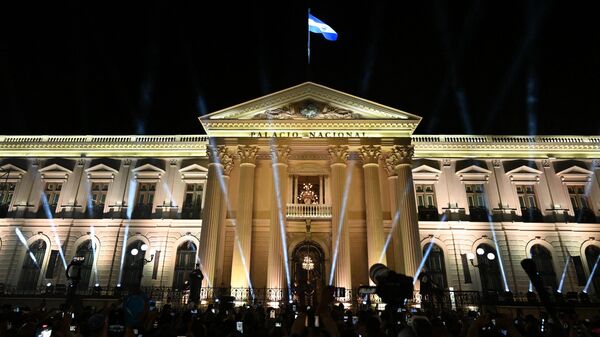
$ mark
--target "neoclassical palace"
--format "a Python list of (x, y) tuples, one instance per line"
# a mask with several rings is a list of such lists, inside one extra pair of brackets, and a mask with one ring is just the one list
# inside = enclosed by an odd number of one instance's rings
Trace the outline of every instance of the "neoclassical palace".
[(354, 288), (369, 284), (369, 267), (377, 262), (410, 276), (425, 269), (438, 286), (445, 289), (526, 293), (530, 283), (519, 262), (525, 258), (533, 258), (547, 287), (566, 292), (600, 292), (600, 271), (594, 273), (600, 252), (600, 136), (520, 136), (414, 135), (421, 118), (415, 115), (309, 82), (200, 117), (198, 135), (131, 136), (0, 136), (0, 282), (3, 289), (34, 290), (47, 284), (66, 284), (65, 269), (74, 256), (83, 256), (81, 288), (137, 285), (181, 289), (197, 263), (204, 276), (203, 286), (242, 289), (280, 289), (270, 293), (273, 300), (285, 299), (295, 284), (331, 285), (349, 290), (343, 296), (350, 297)]

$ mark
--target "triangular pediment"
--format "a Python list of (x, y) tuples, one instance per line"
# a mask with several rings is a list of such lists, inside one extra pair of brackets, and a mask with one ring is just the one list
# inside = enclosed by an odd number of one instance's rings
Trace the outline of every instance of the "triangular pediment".
[(206, 179), (208, 173), (208, 169), (198, 164), (195, 163), (182, 168), (179, 171), (183, 180), (187, 182), (200, 182)]
[(163, 174), (166, 172), (165, 171), (153, 165), (148, 163), (140, 166), (134, 169), (133, 172), (138, 173), (152, 173)]
[(8, 163), (6, 164), (1, 166), (0, 168), (0, 172), (4, 173), (9, 173), (12, 175), (13, 173), (22, 174), (26, 173), (26, 171), (12, 164)]
[(413, 174), (417, 173), (421, 173), (423, 174), (428, 173), (437, 174), (441, 173), (441, 170), (437, 169), (427, 165), (419, 165), (421, 166), (412, 169)]
[(72, 171), (58, 164), (51, 164), (39, 170), (39, 172), (44, 173), (63, 173), (68, 174), (72, 173)]
[[(319, 131), (336, 130), (338, 134), (321, 134), (322, 137), (352, 137), (351, 132), (365, 132), (364, 134), (356, 133), (354, 137), (385, 137), (387, 130), (396, 137), (403, 137), (412, 133), (420, 121), (421, 117), (345, 93), (311, 82), (305, 83), (283, 90), (203, 116), (199, 118), (209, 136), (216, 137), (257, 137), (261, 138), (276, 137), (312, 137), (311, 130)], [(259, 133), (263, 131), (272, 133)], [(347, 130), (348, 134), (343, 133)]]
[(582, 175), (589, 176), (593, 174), (593, 172), (578, 166), (572, 166), (560, 172), (555, 173), (560, 176), (561, 175)]
[(208, 169), (198, 164), (192, 164), (179, 170), (180, 173), (202, 173), (206, 174), (208, 171)]
[(109, 173), (114, 174), (118, 173), (118, 171), (104, 164), (98, 164), (85, 170), (87, 174), (92, 173)]
[(476, 165), (471, 165), (467, 167), (456, 172), (456, 174), (462, 175), (467, 174), (490, 174), (491, 172), (492, 171), (488, 170)]
[(516, 168), (510, 171), (506, 172), (507, 175), (526, 174), (541, 175), (543, 172), (528, 166), (524, 165), (521, 166)]

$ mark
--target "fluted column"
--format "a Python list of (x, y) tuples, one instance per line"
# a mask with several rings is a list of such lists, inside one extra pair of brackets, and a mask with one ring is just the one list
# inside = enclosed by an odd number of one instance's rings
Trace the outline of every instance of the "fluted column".
[(252, 220), (254, 188), (254, 176), (256, 155), (258, 151), (258, 146), (238, 146), (238, 153), (240, 160), (240, 172), (238, 193), (237, 214), (235, 234), (236, 234), (233, 251), (231, 278), (231, 288), (246, 288), (249, 286), (248, 281), (250, 270), (251, 239), (252, 233)]
[(398, 213), (397, 196), (397, 183), (398, 177), (395, 172), (394, 157), (387, 156), (385, 161), (386, 165), (386, 171), (388, 175), (388, 186), (390, 202), (391, 224), (392, 237), (391, 240), (392, 250), (394, 258), (394, 265), (389, 267), (393, 267), (395, 271), (400, 273), (405, 274), (404, 266), (403, 251), (402, 236), (399, 221), (400, 214)]
[(346, 211), (344, 203), (344, 193), (350, 193), (350, 191), (345, 191), (345, 185), (347, 177), (347, 166), (346, 161), (348, 157), (348, 146), (330, 146), (328, 150), (330, 155), (331, 163), (331, 182), (330, 186), (331, 192), (332, 216), (332, 228), (333, 254), (337, 254), (336, 260), (331, 262), (334, 269), (334, 280), (333, 284), (338, 287), (344, 287), (351, 290), (351, 270), (349, 240), (349, 230), (347, 222)]
[(224, 221), (225, 194), (220, 181), (230, 172), (233, 165), (233, 159), (226, 147), (222, 146), (215, 147), (208, 145), (208, 153), (209, 159), (206, 192), (206, 198), (202, 214), (202, 224), (200, 242), (198, 254), (204, 276), (204, 286), (210, 285), (214, 285), (215, 277), (215, 270), (218, 246), (218, 242), (221, 225)]
[(422, 253), (420, 245), (420, 241), (418, 217), (415, 198), (411, 164), (414, 149), (412, 145), (396, 145), (393, 149), (389, 157), (393, 163), (397, 177), (396, 193), (399, 212), (400, 216), (398, 225), (400, 229), (403, 246), (404, 270), (406, 275), (415, 277), (415, 274), (422, 259)]
[[(271, 147), (270, 152), (272, 162), (273, 178), (273, 188), (271, 200), (271, 206), (270, 229), (271, 236), (269, 246), (267, 284), (267, 288), (284, 288), (285, 282), (284, 255), (282, 250), (288, 248), (283, 246), (283, 242), (282, 237), (287, 234), (281, 230), (285, 230), (285, 206), (286, 208), (285, 196), (287, 196), (287, 183), (288, 175), (287, 171), (288, 165), (288, 158), (290, 150), (288, 146), (281, 145)], [(271, 300), (279, 300), (272, 297)]]
[(369, 269), (373, 264), (380, 263), (387, 264), (386, 254), (383, 252), (384, 244), (384, 234), (382, 212), (381, 195), (379, 177), (379, 160), (381, 156), (381, 147), (370, 145), (359, 148), (359, 155), (363, 163), (364, 183), (366, 214), (368, 261)]

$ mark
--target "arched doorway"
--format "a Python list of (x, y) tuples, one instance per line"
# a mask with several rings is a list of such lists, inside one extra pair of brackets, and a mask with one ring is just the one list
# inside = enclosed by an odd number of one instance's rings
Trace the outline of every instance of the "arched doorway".
[(551, 287), (553, 291), (557, 289), (557, 277), (554, 268), (552, 256), (549, 250), (539, 244), (535, 244), (530, 248), (531, 257), (535, 263), (538, 273), (543, 280), (546, 287)]
[(314, 304), (314, 299), (318, 298), (318, 294), (325, 284), (325, 256), (323, 251), (317, 242), (305, 240), (297, 245), (292, 254), (292, 263), (291, 267), (292, 277), (292, 289), (296, 297), (301, 291), (303, 295), (314, 293), (314, 295), (308, 297), (306, 303), (310, 304)]
[(500, 266), (498, 261), (499, 257), (496, 251), (492, 246), (485, 244), (480, 244), (476, 250), (478, 266), (481, 282), (482, 291), (484, 294), (502, 292), (502, 278)]
[(585, 253), (590, 275), (593, 271), (595, 273), (592, 277), (592, 282), (596, 292), (596, 294), (600, 293), (600, 270), (594, 270), (594, 267), (600, 257), (600, 248), (594, 245), (590, 245), (585, 249)]
[(76, 252), (75, 256), (82, 257), (84, 258), (83, 264), (80, 267), (80, 279), (78, 285), (78, 291), (86, 291), (89, 287), (90, 280), (92, 272), (94, 260), (94, 249), (92, 240), (86, 240), (78, 246)]
[(423, 250), (423, 254), (426, 255), (427, 250), (430, 249), (430, 245), (433, 245), (429, 253), (426, 263), (426, 269), (429, 273), (433, 283), (439, 287), (443, 289), (447, 288), (446, 270), (445, 265), (444, 253), (441, 247), (433, 243), (429, 243), (424, 246)]

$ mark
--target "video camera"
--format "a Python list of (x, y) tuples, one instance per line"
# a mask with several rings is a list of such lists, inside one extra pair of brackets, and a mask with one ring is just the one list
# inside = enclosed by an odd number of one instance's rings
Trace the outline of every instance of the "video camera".
[(369, 271), (370, 278), (376, 284), (375, 292), (385, 303), (398, 306), (403, 305), (406, 300), (413, 297), (413, 278), (402, 274), (397, 273), (381, 263), (372, 265)]

